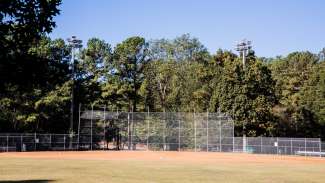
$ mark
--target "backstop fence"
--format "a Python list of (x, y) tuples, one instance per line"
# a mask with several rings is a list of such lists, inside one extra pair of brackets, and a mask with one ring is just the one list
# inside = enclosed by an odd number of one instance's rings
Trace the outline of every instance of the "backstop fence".
[(15, 151), (48, 151), (57, 150), (61, 151), (68, 150), (106, 150), (110, 149), (123, 150), (151, 150), (174, 151), (236, 152), (243, 152), (261, 154), (294, 155), (315, 156), (325, 156), (325, 144), (322, 144), (320, 138), (300, 138), (266, 137), (234, 137), (234, 121), (228, 116), (221, 113), (174, 113), (170, 112), (162, 113), (140, 112), (108, 112), (104, 110), (86, 110), (84, 111), (79, 111), (78, 127), (73, 134), (22, 134), (14, 133), (0, 134), (0, 152)]
[(233, 120), (228, 116), (221, 113), (194, 113), (158, 112), (154, 113), (146, 112), (107, 112), (100, 110), (82, 111), (79, 118), (78, 133), (80, 136), (80, 146), (88, 145), (95, 135), (101, 143), (99, 144), (91, 144), (90, 149), (104, 147), (114, 149), (143, 150), (147, 149), (152, 150), (183, 150), (206, 151), (230, 151), (233, 147), (234, 127)]

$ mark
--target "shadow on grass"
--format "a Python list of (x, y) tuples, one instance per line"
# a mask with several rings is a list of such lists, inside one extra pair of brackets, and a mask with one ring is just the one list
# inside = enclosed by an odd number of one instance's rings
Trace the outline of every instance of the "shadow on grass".
[(7, 180), (1, 181), (0, 179), (0, 183), (43, 183), (54, 182), (54, 180), (40, 180), (36, 179), (38, 180)]

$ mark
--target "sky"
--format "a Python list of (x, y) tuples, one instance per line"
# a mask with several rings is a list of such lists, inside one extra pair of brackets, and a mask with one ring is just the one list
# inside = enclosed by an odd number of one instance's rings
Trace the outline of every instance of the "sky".
[(251, 40), (252, 44), (257, 56), (267, 57), (284, 56), (293, 51), (309, 51), (317, 53), (325, 46), (325, 0), (64, 0), (60, 6), (61, 13), (55, 19), (57, 26), (50, 35), (51, 38), (63, 38), (65, 39), (74, 35), (83, 40), (85, 46), (88, 39), (93, 37), (97, 37), (106, 41), (113, 47), (127, 38), (133, 36), (142, 36), (147, 40), (164, 38), (168, 39), (172, 39), (183, 34), (188, 33), (192, 36), (198, 38), (201, 42), (211, 53), (215, 53), (218, 48), (222, 49), (233, 50), (237, 42), (243, 39)]

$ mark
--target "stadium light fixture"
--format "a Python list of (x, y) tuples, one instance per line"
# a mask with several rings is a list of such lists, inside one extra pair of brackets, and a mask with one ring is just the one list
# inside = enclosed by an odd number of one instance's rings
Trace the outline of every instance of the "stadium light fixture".
[(236, 51), (238, 51), (240, 55), (241, 57), (242, 55), (243, 69), (245, 69), (246, 60), (246, 56), (247, 56), (249, 49), (250, 51), (252, 47), (251, 43), (252, 45), (252, 42), (245, 39), (243, 39), (243, 40), (239, 42), (236, 46)]

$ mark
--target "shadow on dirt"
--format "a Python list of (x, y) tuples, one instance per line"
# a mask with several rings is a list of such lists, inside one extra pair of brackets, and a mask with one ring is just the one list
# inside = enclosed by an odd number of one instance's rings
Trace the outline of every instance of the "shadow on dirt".
[(1, 181), (0, 179), (0, 183), (44, 183), (53, 182), (56, 180), (46, 180), (36, 179), (34, 180), (7, 180)]

